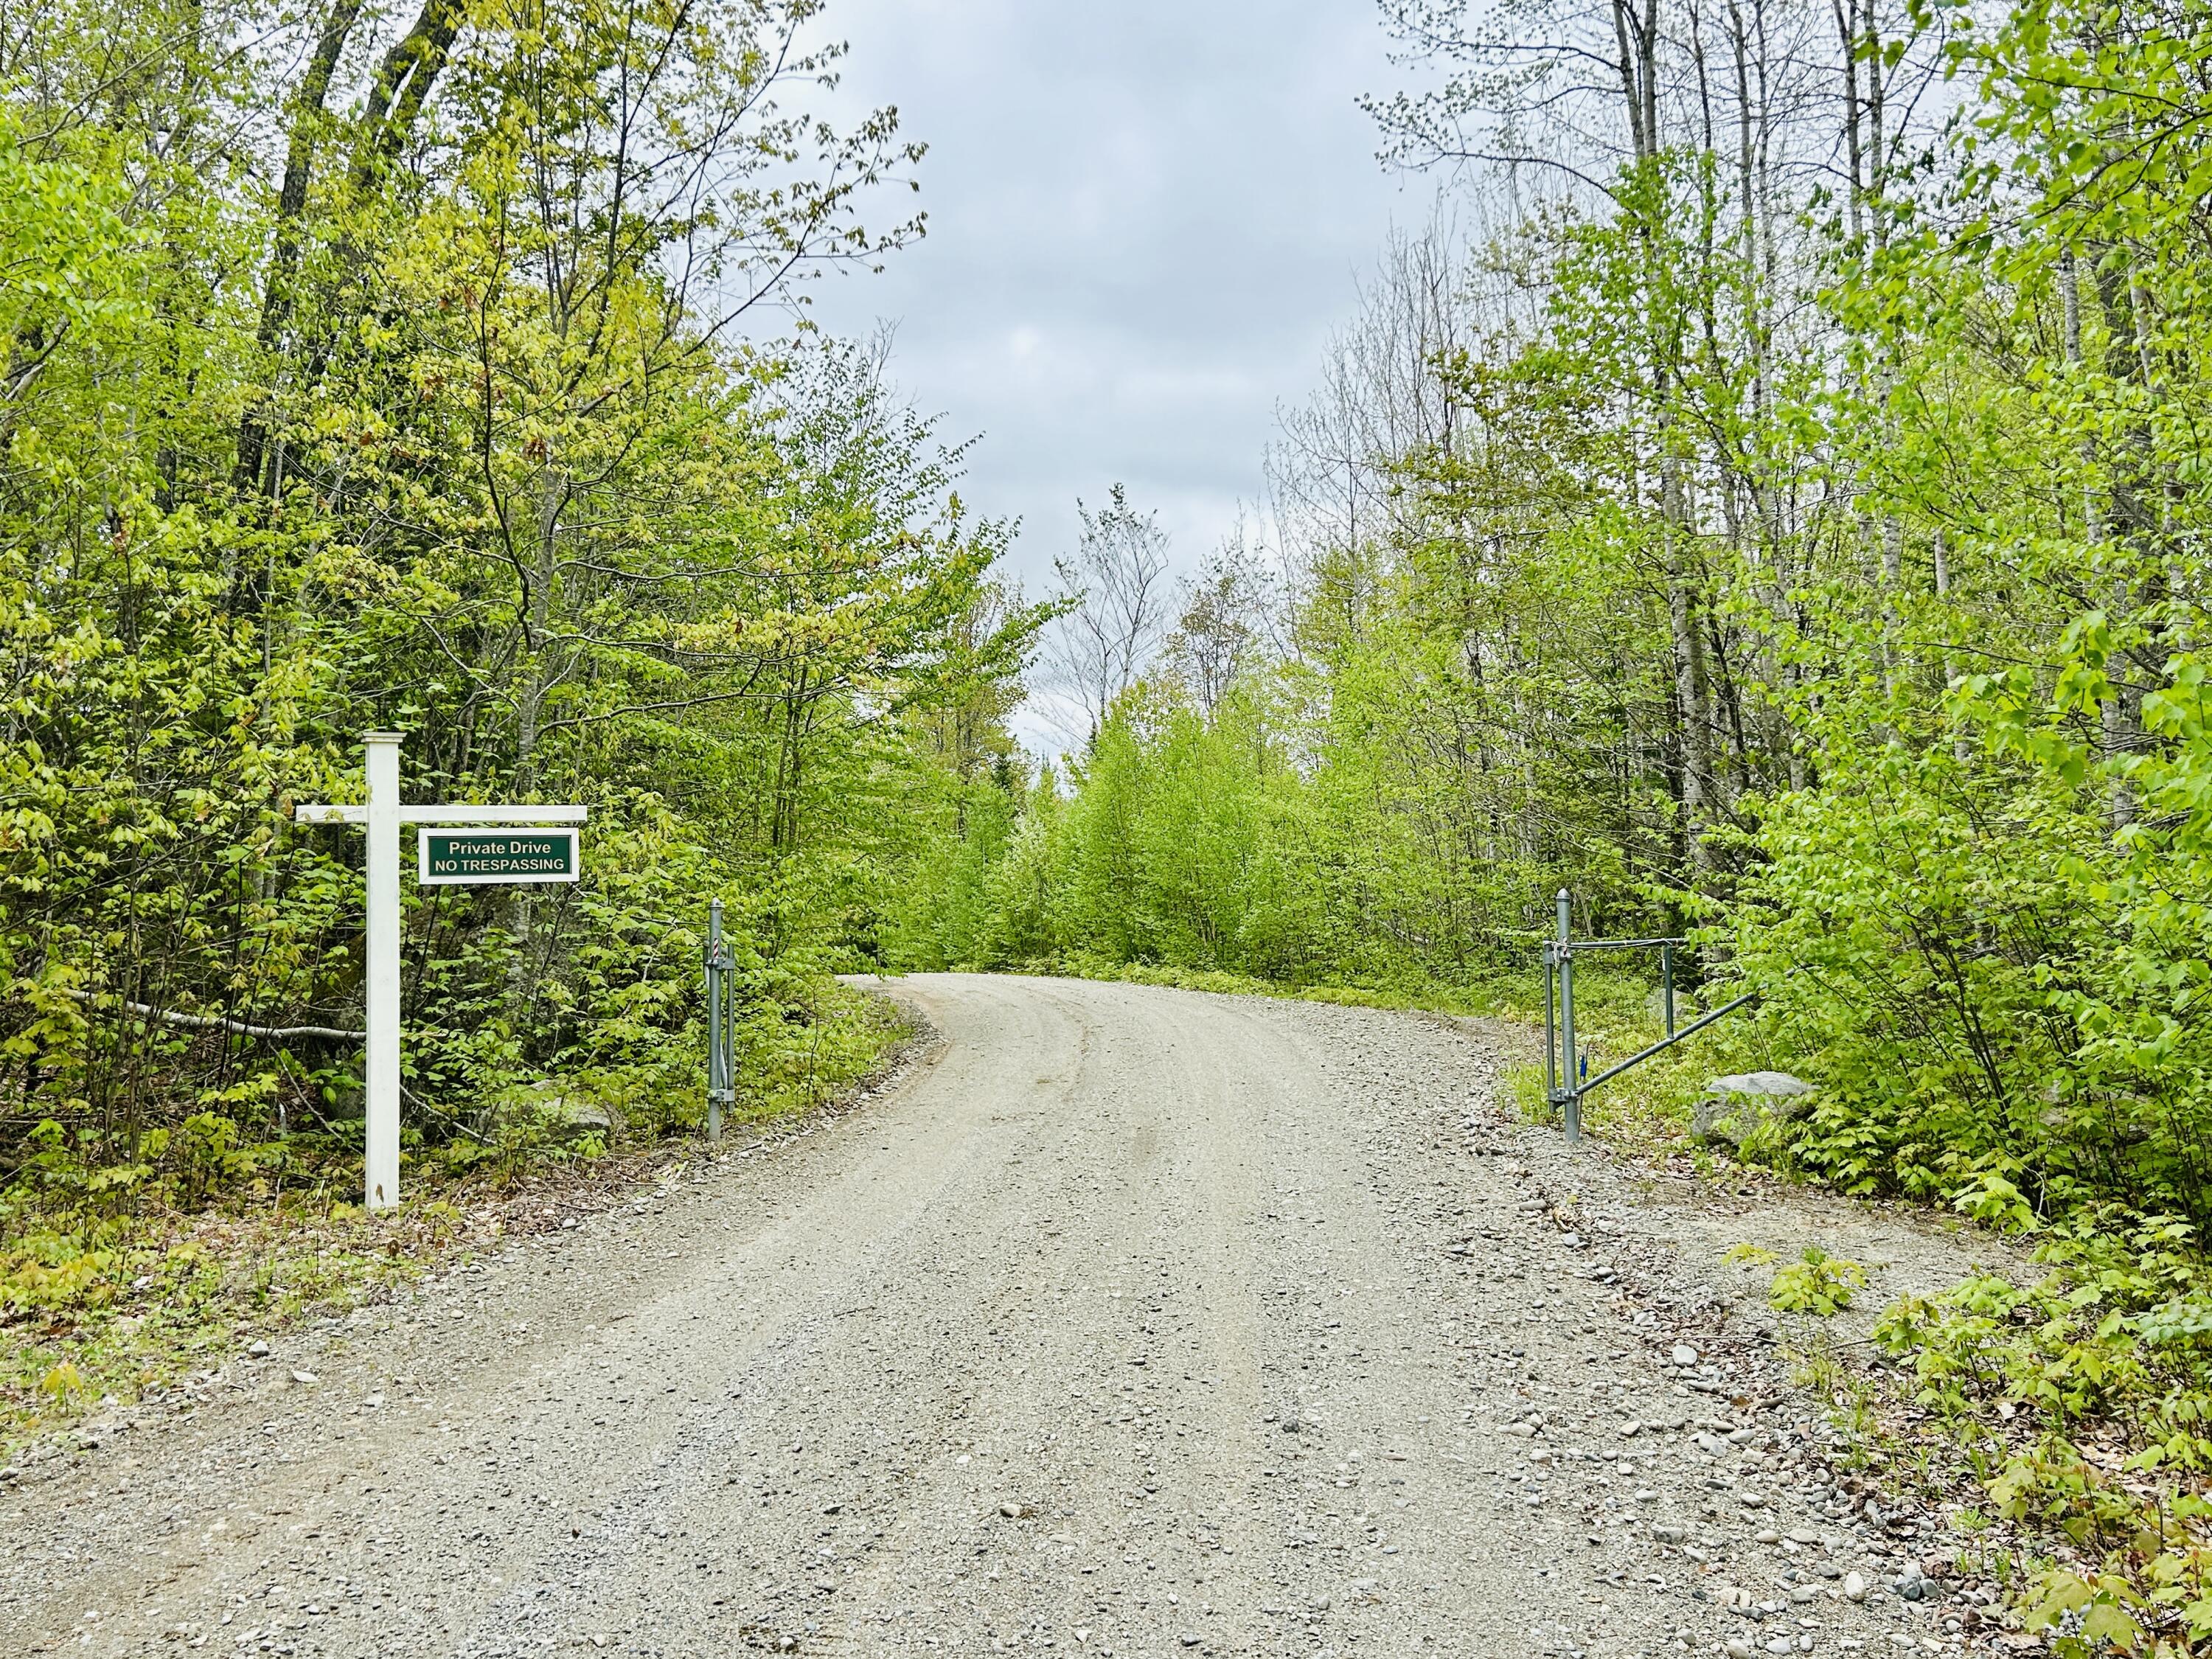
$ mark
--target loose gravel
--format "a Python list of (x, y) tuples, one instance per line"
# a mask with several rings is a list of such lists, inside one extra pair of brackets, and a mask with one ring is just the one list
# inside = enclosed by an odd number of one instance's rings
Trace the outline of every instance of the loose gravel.
[[(1832, 1466), (1830, 1436), (1710, 1246), (1743, 1217), (1777, 1234), (1776, 1202), (1661, 1181), (1503, 1117), (1499, 1041), (1419, 1016), (1073, 981), (944, 975), (887, 986), (935, 1025), (940, 1042), (859, 1110), (672, 1175), (631, 1204), (467, 1267), (337, 1328), (299, 1334), (129, 1413), (0, 1488), (0, 1652), (386, 1656), (846, 1654), (1635, 1656), (1959, 1650), (1978, 1638), (1973, 1592), (1948, 1577), (1935, 1522)], [(1888, 1221), (1914, 1271), (1938, 1272), (1945, 1249)]]

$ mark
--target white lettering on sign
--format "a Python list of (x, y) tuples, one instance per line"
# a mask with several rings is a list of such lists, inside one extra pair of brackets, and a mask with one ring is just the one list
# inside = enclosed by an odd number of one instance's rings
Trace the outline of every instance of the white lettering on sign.
[(580, 877), (579, 832), (568, 829), (520, 832), (487, 829), (423, 829), (418, 832), (418, 879), (429, 884), (481, 884), (575, 882)]

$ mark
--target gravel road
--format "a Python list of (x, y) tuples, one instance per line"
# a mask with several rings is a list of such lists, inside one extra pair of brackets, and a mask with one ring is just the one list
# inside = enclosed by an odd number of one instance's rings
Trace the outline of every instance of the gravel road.
[(1664, 1191), (1498, 1113), (1501, 1042), (1479, 1030), (1415, 1016), (1065, 981), (941, 975), (891, 984), (940, 1034), (905, 1076), (834, 1121), (693, 1170), (569, 1232), (531, 1241), (108, 1426), (99, 1448), (35, 1466), (0, 1493), (0, 1652), (485, 1656), (819, 1654), (1638, 1655), (1939, 1647), (1953, 1601), (1898, 1598), (1917, 1524), (1836, 1485), (1759, 1330), (1727, 1322)]

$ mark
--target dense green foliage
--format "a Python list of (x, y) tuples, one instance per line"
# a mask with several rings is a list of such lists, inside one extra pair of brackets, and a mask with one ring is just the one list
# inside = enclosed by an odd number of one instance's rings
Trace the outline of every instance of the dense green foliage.
[[(695, 1120), (700, 1109), (699, 956), (708, 899), (730, 902), (745, 993), (740, 1081), (754, 1109), (820, 1100), (881, 1050), (884, 1024), (825, 975), (872, 958), (877, 917), (921, 828), (957, 813), (959, 780), (988, 761), (1036, 619), (994, 586), (1005, 528), (971, 519), (953, 491), (958, 459), (884, 389), (880, 350), (791, 334), (786, 310), (811, 270), (877, 258), (920, 228), (862, 227), (920, 158), (884, 112), (838, 134), (808, 107), (835, 65), (810, 0), (541, 7), (520, 0), (425, 0), (411, 21), (340, 0), (307, 8), (88, 0), (0, 26), (0, 1231), (237, 1193), (351, 1188), (360, 1141), (356, 1042), (222, 1030), (361, 1025), (359, 837), (292, 823), (295, 802), (358, 799), (362, 730), (402, 729), (409, 799), (586, 801), (585, 881), (574, 888), (405, 888), (409, 1155), (508, 1170), (535, 1147), (576, 1152)], [(27, 1255), (27, 1282), (92, 1236), (66, 1230)]]

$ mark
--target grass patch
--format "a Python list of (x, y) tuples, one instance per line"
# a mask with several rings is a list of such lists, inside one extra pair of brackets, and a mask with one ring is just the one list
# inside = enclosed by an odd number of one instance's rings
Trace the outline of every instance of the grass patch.
[(295, 1199), (252, 1211), (142, 1213), (96, 1231), (37, 1230), (0, 1243), (0, 1460), (12, 1459), (27, 1439), (100, 1409), (180, 1382), (198, 1369), (221, 1364), (239, 1344), (309, 1314), (339, 1310), (377, 1298), (482, 1230), (464, 1206), (429, 1196), (376, 1218), (352, 1205)]
[(1073, 953), (1001, 969), (986, 969), (963, 963), (957, 971), (994, 972), (1135, 984), (1404, 1012), (1423, 1012), (1474, 1017), (1529, 1018), (1531, 992), (1535, 1016), (1541, 1017), (1541, 984), (1534, 976), (1504, 975), (1468, 986), (1427, 980), (1371, 984), (1299, 983), (1257, 978), (1224, 970), (1160, 963), (1123, 963), (1082, 953)]

